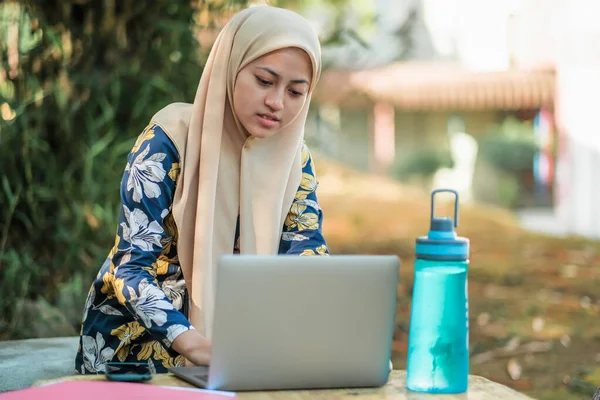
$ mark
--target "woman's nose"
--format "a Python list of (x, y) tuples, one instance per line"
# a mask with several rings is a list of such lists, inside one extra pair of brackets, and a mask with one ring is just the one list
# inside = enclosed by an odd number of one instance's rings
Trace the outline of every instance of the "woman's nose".
[(279, 110), (283, 109), (283, 92), (282, 94), (280, 90), (274, 90), (268, 94), (267, 95), (265, 99), (265, 104), (270, 108), (275, 111), (279, 111)]

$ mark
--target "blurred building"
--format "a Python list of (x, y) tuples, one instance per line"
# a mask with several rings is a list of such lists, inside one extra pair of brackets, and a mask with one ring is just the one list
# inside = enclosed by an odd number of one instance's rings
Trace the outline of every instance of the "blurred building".
[[(540, 150), (535, 156), (528, 175), (521, 178), (530, 192), (529, 206), (551, 206), (566, 232), (588, 236), (600, 236), (600, 209), (593, 206), (600, 203), (600, 191), (593, 180), (600, 171), (600, 137), (592, 108), (600, 89), (600, 25), (593, 19), (600, 9), (600, 3), (594, 0), (528, 0), (501, 2), (493, 0), (433, 0), (392, 2), (382, 0), (377, 3), (379, 15), (408, 15), (406, 8), (416, 9), (417, 27), (411, 37), (412, 53), (407, 60), (377, 65), (339, 67), (326, 71), (315, 98), (313, 130), (319, 130), (322, 146), (332, 155), (359, 168), (375, 171), (386, 171), (396, 162), (426, 146), (451, 147), (457, 129), (471, 136), (476, 141), (508, 116), (530, 123)], [(478, 180), (476, 176), (483, 168), (472, 167), (472, 180), (484, 201), (501, 182), (488, 173)], [(385, 23), (389, 23), (388, 32), (403, 21), (384, 17), (383, 33), (375, 41), (378, 49), (401, 50), (393, 40), (385, 41)]]

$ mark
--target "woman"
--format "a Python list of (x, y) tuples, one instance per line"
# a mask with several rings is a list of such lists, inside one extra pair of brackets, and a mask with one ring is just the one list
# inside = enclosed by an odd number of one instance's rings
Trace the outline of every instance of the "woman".
[(76, 370), (82, 373), (103, 373), (107, 361), (144, 361), (156, 372), (165, 372), (168, 367), (184, 365), (186, 359), (196, 365), (209, 364), (216, 266), (219, 256), (226, 253), (265, 254), (328, 255), (327, 245), (321, 233), (322, 216), (315, 193), (317, 183), (312, 158), (303, 140), (304, 128), (311, 95), (321, 73), (319, 40), (305, 19), (290, 11), (266, 6), (250, 8), (239, 13), (226, 25), (215, 42), (203, 72), (193, 104), (174, 103), (159, 111), (139, 137), (129, 156), (121, 184), (122, 207), (115, 243), (91, 288), (85, 307), (79, 348), (76, 358)]

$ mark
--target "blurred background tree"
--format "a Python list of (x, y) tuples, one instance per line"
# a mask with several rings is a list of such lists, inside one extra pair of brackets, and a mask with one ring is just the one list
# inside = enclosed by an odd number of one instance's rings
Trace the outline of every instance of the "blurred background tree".
[(442, 147), (441, 149), (433, 146), (424, 146), (418, 151), (413, 153), (397, 162), (393, 167), (393, 175), (402, 181), (409, 182), (411, 178), (421, 179), (426, 181), (430, 181), (438, 170), (445, 168), (453, 168), (454, 164), (451, 153), (448, 149)]
[[(111, 245), (118, 213), (120, 179), (125, 165), (125, 158), (135, 139), (156, 111), (173, 101), (192, 101), (202, 70), (197, 36), (198, 18), (206, 24), (245, 5), (244, 1), (218, 1), (160, 0), (149, 2), (126, 0), (89, 1), (83, 0), (57, 1), (50, 0), (42, 2), (4, 1), (0, 3), (0, 161), (0, 312), (0, 337), (44, 336), (43, 327), (32, 326), (29, 316), (36, 316), (68, 335), (78, 325), (87, 288)], [(48, 304), (57, 304), (64, 314), (55, 314)]]
[(507, 207), (518, 207), (519, 199), (523, 197), (523, 193), (527, 193), (527, 183), (533, 175), (533, 168), (535, 155), (540, 149), (536, 140), (532, 121), (521, 121), (513, 116), (509, 116), (499, 123), (494, 125), (482, 139), (480, 145), (481, 156), (485, 161), (499, 172), (499, 188), (501, 204)]
[[(319, 35), (323, 51), (322, 56), (323, 68), (339, 68), (358, 69), (383, 65), (395, 61), (408, 59), (412, 57), (414, 28), (419, 19), (419, 2), (407, 2), (405, 9), (405, 14), (396, 19), (400, 21), (398, 25), (383, 23), (386, 17), (377, 13), (377, 2), (360, 0), (266, 0), (271, 5), (294, 10), (307, 17), (314, 25)], [(380, 47), (384, 43), (385, 49)]]
[(532, 121), (519, 121), (513, 116), (505, 118), (501, 123), (495, 125), (483, 139), (481, 145), (481, 151), (486, 159), (495, 167), (507, 173), (518, 174), (531, 170), (534, 160), (535, 155), (539, 150), (539, 146), (536, 142), (533, 125)]

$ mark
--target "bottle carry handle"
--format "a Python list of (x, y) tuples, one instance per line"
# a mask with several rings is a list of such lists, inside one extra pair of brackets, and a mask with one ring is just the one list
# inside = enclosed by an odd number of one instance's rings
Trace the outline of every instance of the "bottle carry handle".
[(435, 218), (434, 217), (434, 208), (435, 210), (434, 203), (435, 195), (438, 193), (445, 192), (449, 193), (454, 194), (455, 198), (454, 211), (454, 216), (453, 225), (455, 229), (458, 225), (458, 213), (459, 195), (457, 191), (450, 189), (437, 189), (432, 191), (431, 198), (431, 219)]

